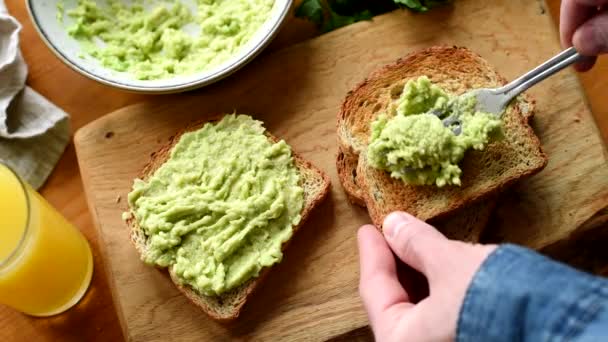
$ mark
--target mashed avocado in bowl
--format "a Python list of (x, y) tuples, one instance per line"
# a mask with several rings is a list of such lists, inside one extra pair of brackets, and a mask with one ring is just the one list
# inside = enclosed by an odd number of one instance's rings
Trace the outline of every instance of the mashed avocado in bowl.
[[(392, 116), (383, 113), (372, 123), (370, 140), (367, 152), (367, 156), (372, 167), (390, 172), (391, 177), (399, 179), (408, 184), (417, 185), (435, 185), (439, 187), (462, 184), (460, 178), (462, 171), (458, 164), (469, 149), (483, 150), (488, 144), (502, 136), (502, 122), (500, 118), (489, 113), (480, 112), (475, 109), (476, 99), (472, 96), (463, 95), (459, 96), (449, 94), (436, 85), (432, 84), (428, 77), (422, 76), (407, 82), (401, 95), (392, 108)], [(461, 133), (456, 136), (450, 127), (445, 127), (441, 119), (432, 112), (441, 112), (458, 118), (462, 122)]]
[[(237, 53), (251, 38), (268, 18), (273, 6), (274, 0), (223, 0), (197, 0), (195, 12), (181, 1), (159, 2), (147, 9), (142, 1), (134, 1), (130, 4), (116, 0), (106, 0), (105, 5), (93, 0), (78, 0), (76, 7), (66, 9), (62, 6), (58, 11), (64, 12), (76, 22), (68, 27), (68, 34), (82, 44), (84, 54), (91, 56), (110, 69), (131, 74), (135, 78), (143, 80), (168, 78), (178, 75), (190, 74), (210, 69)], [(188, 26), (192, 26), (192, 30), (187, 30)]]
[(175, 92), (195, 88), (218, 80), (234, 72), (254, 58), (273, 38), (284, 21), (293, 0), (62, 0), (40, 1), (28, 0), (28, 8), (35, 24), (41, 35), (54, 52), (72, 68), (97, 81), (128, 90), (157, 93)]

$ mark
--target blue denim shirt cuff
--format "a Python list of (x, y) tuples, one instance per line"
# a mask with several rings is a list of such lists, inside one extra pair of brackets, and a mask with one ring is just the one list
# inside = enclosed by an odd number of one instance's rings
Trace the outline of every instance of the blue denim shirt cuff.
[(608, 281), (576, 270), (525, 248), (507, 244), (499, 247), (486, 259), (475, 275), (467, 291), (459, 316), (456, 335), (456, 341), (527, 341), (569, 340), (578, 339), (586, 333), (591, 333), (597, 336), (608, 336), (608, 322), (604, 322), (603, 328), (594, 321), (601, 318), (608, 318)]

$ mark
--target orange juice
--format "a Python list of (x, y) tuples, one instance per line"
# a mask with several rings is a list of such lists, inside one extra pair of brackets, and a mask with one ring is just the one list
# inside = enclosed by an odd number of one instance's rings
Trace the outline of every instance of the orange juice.
[(0, 303), (10, 306), (24, 313), (36, 316), (49, 316), (65, 311), (77, 303), (85, 293), (90, 283), (93, 267), (91, 251), (87, 241), (80, 232), (47, 203), (45, 199), (23, 182), (8, 168), (0, 162)]

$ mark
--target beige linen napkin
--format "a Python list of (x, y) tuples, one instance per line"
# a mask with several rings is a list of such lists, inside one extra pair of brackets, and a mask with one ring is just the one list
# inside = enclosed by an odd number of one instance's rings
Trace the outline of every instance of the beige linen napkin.
[(3, 0), (0, 0), (0, 158), (11, 167), (34, 188), (39, 188), (45, 181), (55, 166), (69, 141), (70, 133), (69, 121), (66, 113), (32, 89), (26, 86), (27, 68), (19, 49), (19, 32), (21, 28), (20, 24), (8, 14)]

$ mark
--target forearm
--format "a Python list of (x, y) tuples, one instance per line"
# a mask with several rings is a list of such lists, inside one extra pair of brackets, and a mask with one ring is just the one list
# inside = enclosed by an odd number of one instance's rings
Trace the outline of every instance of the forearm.
[(474, 277), (465, 297), (458, 322), (457, 341), (503, 341), (576, 340), (594, 340), (599, 336), (608, 336), (608, 281), (583, 273), (526, 249), (512, 245), (503, 245), (488, 257)]

